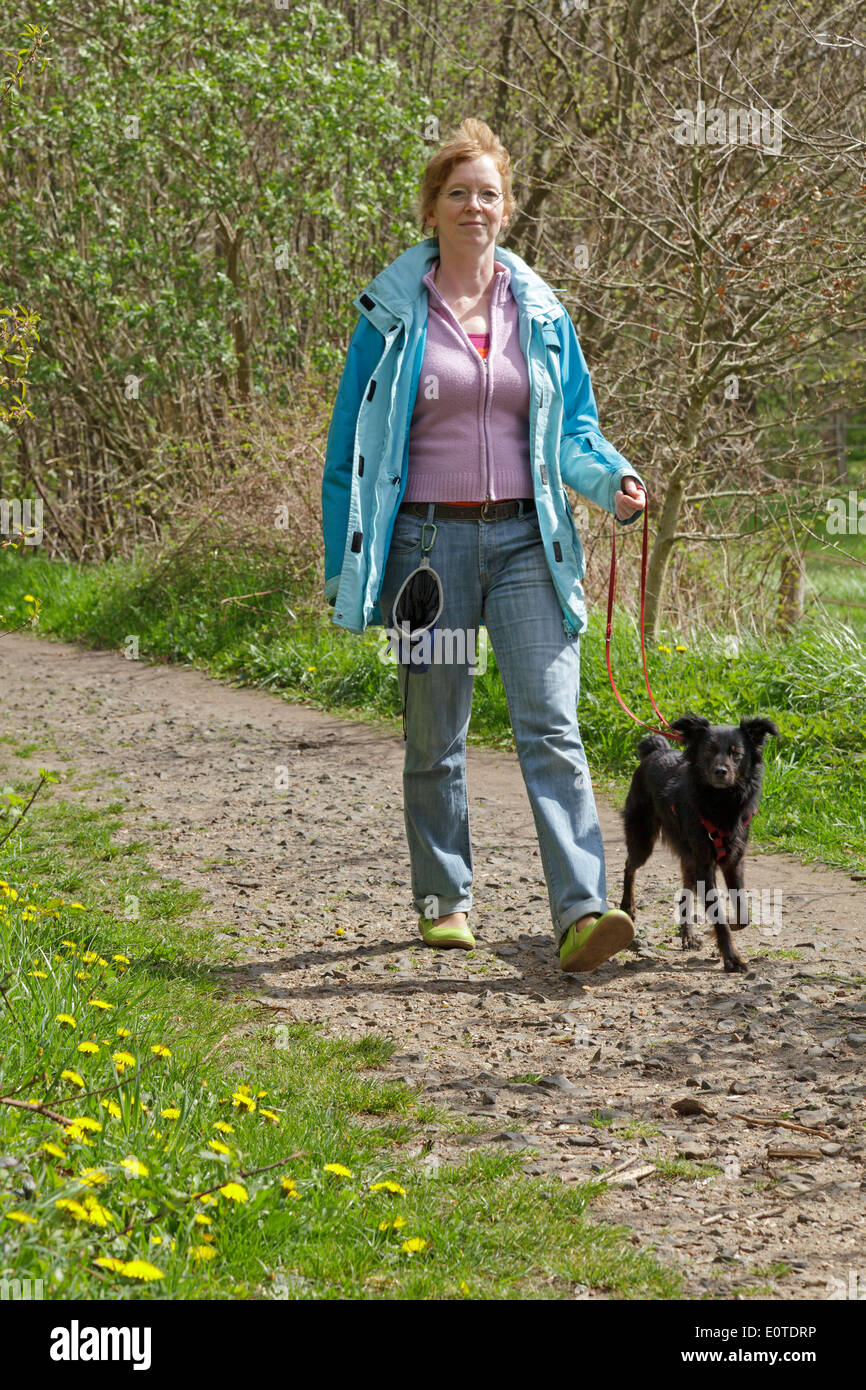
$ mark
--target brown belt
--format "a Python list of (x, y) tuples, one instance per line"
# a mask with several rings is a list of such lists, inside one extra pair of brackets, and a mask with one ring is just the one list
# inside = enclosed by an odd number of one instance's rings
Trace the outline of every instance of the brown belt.
[[(488, 501), (472, 504), (452, 504), (440, 502), (434, 503), (434, 520), (482, 520), (487, 521), (515, 517), (535, 510), (535, 499), (512, 499), (501, 501)], [(419, 502), (402, 503), (399, 510), (426, 519), (431, 503)]]

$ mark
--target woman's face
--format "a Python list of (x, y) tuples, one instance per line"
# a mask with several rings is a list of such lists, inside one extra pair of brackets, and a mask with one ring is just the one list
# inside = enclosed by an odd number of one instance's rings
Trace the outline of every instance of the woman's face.
[(429, 220), (438, 232), (440, 247), (463, 251), (469, 246), (475, 247), (479, 255), (494, 243), (501, 227), (508, 223), (503, 214), (502, 180), (498, 170), (490, 155), (455, 164), (438, 197)]

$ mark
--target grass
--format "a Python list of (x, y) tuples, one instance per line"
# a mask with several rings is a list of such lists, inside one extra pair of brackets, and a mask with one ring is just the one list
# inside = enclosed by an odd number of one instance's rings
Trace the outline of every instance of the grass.
[(662, 1157), (648, 1159), (655, 1164), (661, 1176), (670, 1180), (696, 1181), (721, 1176), (722, 1170), (717, 1165), (709, 1163), (703, 1163), (681, 1158), (672, 1159)]
[[(0, 1170), (0, 1280), (42, 1281), (43, 1297), (67, 1299), (457, 1299), (568, 1298), (577, 1282), (620, 1298), (675, 1298), (679, 1282), (649, 1255), (633, 1250), (626, 1231), (592, 1223), (587, 1211), (598, 1185), (572, 1186), (522, 1175), (522, 1158), (473, 1144), (461, 1164), (442, 1164), (434, 1177), (404, 1151), (409, 1143), (435, 1143), (430, 1126), (439, 1111), (418, 1102), (411, 1088), (376, 1076), (395, 1045), (376, 1034), (345, 1042), (308, 1025), (279, 1022), (225, 984), (225, 969), (237, 955), (195, 919), (199, 895), (156, 875), (146, 864), (147, 845), (113, 843), (123, 803), (97, 810), (56, 799), (45, 793), (0, 852), (0, 1011), (4, 1012), (0, 1069), (0, 1150), (11, 1162)], [(469, 1137), (484, 1130), (455, 1115), (449, 1127)]]
[[(230, 574), (218, 563), (174, 567), (156, 591), (143, 557), (87, 569), (9, 551), (0, 565), (0, 610), (9, 626), (26, 620), (35, 607), (23, 597), (31, 593), (41, 604), (40, 630), (65, 639), (128, 652), (134, 637), (141, 660), (188, 662), (225, 678), (283, 693), (287, 698), (402, 732), (396, 669), (380, 659), (381, 627), (359, 636), (333, 626), (331, 608), (304, 610), (301, 597), (292, 600), (300, 617), (294, 622), (278, 604), (254, 610), (221, 601), (233, 594), (265, 590), (278, 580), (250, 556), (248, 572), (237, 557)], [(848, 870), (866, 870), (866, 816), (861, 790), (866, 764), (866, 645), (854, 629), (814, 611), (788, 640), (743, 633), (732, 646), (730, 636), (684, 619), (682, 632), (668, 631), (648, 654), (650, 678), (662, 711), (671, 719), (690, 708), (717, 722), (735, 722), (745, 714), (765, 713), (777, 721), (782, 737), (765, 745), (765, 791), (751, 837), (755, 847), (790, 851), (808, 863), (817, 859)], [(617, 706), (610, 691), (604, 659), (603, 617), (597, 605), (582, 641), (581, 729), (595, 784), (621, 801), (635, 763), (635, 748), (641, 733)], [(492, 649), (485, 673), (477, 675), (469, 742), (507, 749), (514, 748), (505, 697)], [(625, 701), (637, 713), (649, 715), (636, 634), (628, 616), (615, 625), (612, 646), (613, 668)]]

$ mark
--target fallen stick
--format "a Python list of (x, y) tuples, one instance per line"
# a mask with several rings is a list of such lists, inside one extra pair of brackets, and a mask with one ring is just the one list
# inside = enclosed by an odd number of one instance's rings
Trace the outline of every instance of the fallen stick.
[(611, 1185), (620, 1185), (626, 1182), (634, 1180), (637, 1183), (642, 1179), (658, 1171), (654, 1164), (649, 1164), (636, 1168), (623, 1170), (610, 1179), (605, 1179), (605, 1181), (609, 1181)]
[(780, 1119), (772, 1119), (755, 1117), (735, 1112), (731, 1118), (738, 1118), (750, 1124), (769, 1126), (777, 1126), (809, 1134), (813, 1134), (828, 1140), (832, 1141), (833, 1136), (829, 1134), (822, 1128), (804, 1125)]
[(639, 1157), (631, 1156), (628, 1158), (620, 1161), (604, 1173), (600, 1174), (596, 1180), (604, 1180), (613, 1175), (619, 1173), (640, 1162)]
[(0, 1097), (0, 1104), (8, 1105), (42, 1115), (64, 1126), (74, 1123), (74, 1118), (68, 1118), (40, 1103), (33, 1103), (9, 1097)]

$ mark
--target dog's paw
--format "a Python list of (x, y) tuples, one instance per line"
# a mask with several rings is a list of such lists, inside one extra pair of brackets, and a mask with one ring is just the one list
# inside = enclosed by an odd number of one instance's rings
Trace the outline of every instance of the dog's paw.
[(702, 937), (693, 931), (689, 930), (681, 933), (681, 945), (683, 950), (698, 950), (702, 945)]
[(735, 955), (724, 957), (724, 969), (725, 973), (739, 973), (748, 976), (754, 975), (754, 970), (740, 956), (735, 954)]

